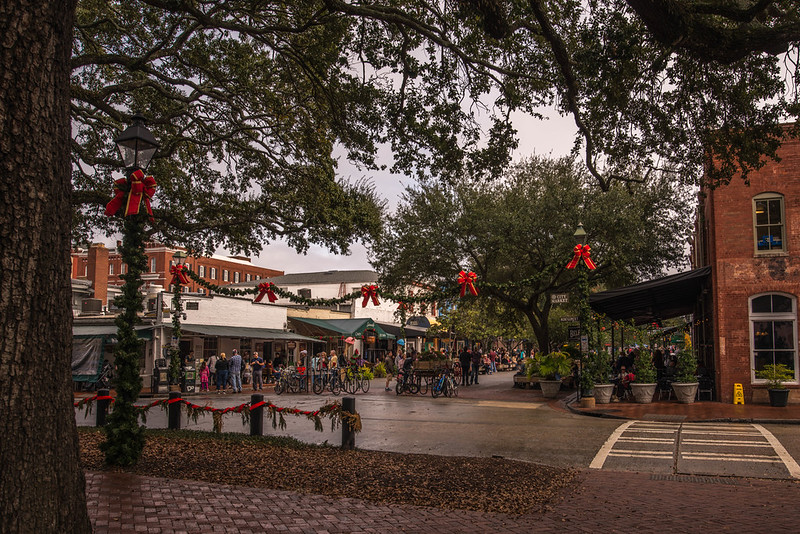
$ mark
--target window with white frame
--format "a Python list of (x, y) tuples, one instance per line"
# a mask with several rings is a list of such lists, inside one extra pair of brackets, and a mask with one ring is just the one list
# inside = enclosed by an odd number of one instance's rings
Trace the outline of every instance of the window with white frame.
[(226, 269), (225, 268), (222, 272), (222, 280), (226, 282), (229, 281), (229, 271)]
[(250, 273), (246, 273), (245, 278), (245, 279), (247, 282), (251, 281), (251, 275)]
[[(797, 340), (797, 315), (796, 298), (785, 294), (772, 293), (754, 296), (750, 298), (751, 369), (756, 371), (761, 370), (768, 364), (783, 364), (792, 370), (796, 381), (798, 365)], [(753, 382), (759, 382), (753, 376)]]
[(114, 275), (114, 265), (113, 263), (109, 263), (109, 270), (108, 274), (110, 275)]
[(155, 273), (156, 271), (156, 259), (157, 258), (154, 257), (150, 258), (150, 271), (151, 273)]
[(775, 252), (781, 252), (785, 250), (785, 233), (784, 200), (782, 195), (775, 193), (764, 193), (753, 197), (755, 253), (760, 254)]
[(204, 265), (202, 265), (198, 267), (198, 275), (201, 277), (205, 277), (206, 271), (206, 269)]
[(240, 273), (238, 272), (234, 272), (234, 283), (239, 283), (240, 281)]
[(211, 267), (210, 270), (210, 277), (212, 280), (216, 280), (217, 278), (217, 270), (215, 267)]

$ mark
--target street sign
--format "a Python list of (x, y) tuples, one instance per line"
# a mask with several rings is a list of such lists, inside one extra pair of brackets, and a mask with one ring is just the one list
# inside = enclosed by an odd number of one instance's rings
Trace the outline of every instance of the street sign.
[(588, 335), (585, 334), (580, 336), (580, 340), (581, 352), (583, 353), (587, 353), (588, 351)]
[(564, 316), (560, 318), (560, 322), (578, 322), (578, 317), (572, 316)]
[(568, 337), (569, 341), (579, 341), (581, 336), (580, 335), (580, 327), (578, 326), (568, 326)]
[(554, 293), (550, 295), (550, 299), (551, 303), (556, 304), (564, 304), (568, 303), (569, 299), (569, 293)]

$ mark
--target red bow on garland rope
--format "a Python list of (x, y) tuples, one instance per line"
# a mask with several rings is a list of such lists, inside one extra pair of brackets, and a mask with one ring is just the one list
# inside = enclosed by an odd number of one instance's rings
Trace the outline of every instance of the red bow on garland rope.
[(170, 272), (173, 276), (170, 283), (174, 285), (182, 284), (183, 285), (189, 285), (189, 280), (186, 273), (187, 273), (188, 269), (186, 265), (174, 265), (170, 267)]
[(574, 269), (577, 265), (582, 257), (588, 269), (593, 270), (597, 268), (590, 256), (590, 252), (591, 248), (589, 245), (581, 245), (579, 244), (574, 247), (574, 256), (571, 261), (567, 264), (566, 269)]
[(362, 297), (363, 295), (362, 307), (366, 307), (367, 303), (371, 299), (373, 304), (377, 307), (380, 303), (378, 300), (377, 295), (378, 285), (373, 285), (365, 286), (367, 285), (361, 287)]
[(156, 187), (156, 182), (152, 176), (145, 176), (142, 170), (138, 169), (131, 174), (128, 179), (119, 179), (115, 181), (115, 197), (107, 204), (105, 212), (106, 216), (113, 216), (121, 208), (126, 194), (125, 187), (127, 184), (127, 199), (125, 202), (125, 216), (138, 214), (142, 199), (144, 199), (145, 208), (153, 221), (153, 214), (151, 209), (150, 200), (155, 193)]
[(254, 300), (254, 302), (260, 302), (265, 295), (266, 295), (270, 303), (273, 303), (277, 301), (277, 297), (273, 291), (274, 284), (270, 282), (263, 282), (258, 285), (259, 293)]
[(398, 304), (398, 310), (405, 310), (410, 313), (413, 313), (414, 308), (414, 304), (409, 304), (402, 301), (401, 300)]
[(459, 275), (458, 282), (461, 286), (460, 297), (464, 297), (467, 288), (469, 288), (470, 292), (473, 296), (477, 296), (478, 292), (473, 283), (477, 280), (477, 275), (471, 271), (468, 273), (462, 270)]

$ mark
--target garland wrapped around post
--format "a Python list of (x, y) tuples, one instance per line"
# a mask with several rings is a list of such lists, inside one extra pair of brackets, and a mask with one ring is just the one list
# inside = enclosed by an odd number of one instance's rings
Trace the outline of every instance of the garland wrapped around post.
[(135, 331), (135, 325), (140, 322), (138, 313), (143, 311), (143, 297), (140, 291), (142, 284), (141, 274), (147, 269), (147, 258), (144, 252), (145, 231), (144, 226), (149, 215), (145, 210), (137, 214), (125, 217), (123, 223), (123, 240), (120, 249), (123, 263), (128, 266), (127, 272), (119, 276), (125, 281), (122, 287), (122, 294), (115, 299), (115, 305), (124, 311), (114, 319), (118, 330), (115, 357), (116, 371), (113, 383), (117, 393), (116, 402), (104, 428), (106, 440), (100, 447), (106, 456), (106, 462), (111, 465), (128, 466), (136, 464), (141, 455), (145, 442), (143, 428), (138, 423), (138, 414), (134, 404), (142, 388), (142, 381), (139, 371), (139, 361), (142, 344)]
[(169, 380), (171, 384), (177, 384), (180, 377), (180, 351), (179, 347), (181, 335), (180, 317), (183, 311), (181, 299), (181, 284), (173, 282), (173, 293), (172, 304), (174, 310), (172, 316), (173, 338), (176, 340), (176, 344), (170, 347)]

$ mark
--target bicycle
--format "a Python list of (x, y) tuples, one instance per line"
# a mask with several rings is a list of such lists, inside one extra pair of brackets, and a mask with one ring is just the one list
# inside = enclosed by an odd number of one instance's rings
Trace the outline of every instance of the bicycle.
[(401, 371), (400, 375), (399, 375), (395, 390), (397, 395), (407, 392), (413, 394), (417, 394), (420, 390), (420, 386), (416, 376), (413, 373), (413, 369)]
[(326, 389), (335, 396), (339, 395), (342, 389), (342, 383), (339, 377), (339, 374), (337, 370), (327, 370), (314, 377), (312, 385), (312, 389), (315, 394), (319, 395)]

